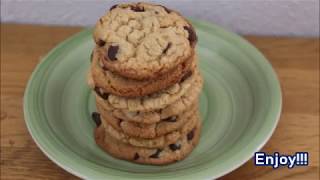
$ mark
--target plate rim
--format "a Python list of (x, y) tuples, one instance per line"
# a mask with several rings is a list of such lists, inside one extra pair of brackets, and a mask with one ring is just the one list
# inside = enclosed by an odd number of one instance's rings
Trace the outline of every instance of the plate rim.
[[(228, 36), (250, 49), (252, 50), (249, 52), (258, 55), (262, 62), (268, 69), (272, 77), (273, 88), (272, 90), (279, 99), (276, 99), (278, 104), (277, 112), (274, 118), (273, 117), (274, 121), (269, 129), (268, 133), (263, 136), (263, 141), (255, 145), (256, 147), (254, 151), (259, 151), (268, 141), (271, 137), (275, 130), (279, 122), (282, 109), (282, 95), (280, 83), (278, 77), (271, 64), (263, 54), (255, 47), (249, 42), (245, 39), (238, 35), (222, 28), (217, 25), (204, 21), (200, 20), (190, 19), (192, 23), (198, 24), (198, 25), (206, 27), (208, 29), (213, 30), (213, 29), (220, 33), (224, 34), (223, 38)], [(63, 164), (52, 155), (44, 146), (36, 136), (32, 129), (30, 121), (30, 117), (28, 103), (29, 92), (31, 88), (31, 85), (35, 78), (38, 72), (44, 65), (46, 61), (51, 55), (71, 42), (78, 39), (83, 37), (91, 32), (91, 28), (85, 28), (85, 29), (71, 36), (57, 45), (52, 49), (49, 52), (45, 57), (43, 57), (39, 64), (37, 64), (30, 77), (28, 80), (23, 99), (23, 105), (24, 119), (29, 133), (36, 144), (45, 155), (52, 161), (59, 166), (72, 174), (85, 179), (90, 178), (74, 169), (68, 165)], [(242, 158), (237, 159), (236, 163), (233, 163), (231, 167), (224, 168), (224, 170), (219, 173), (210, 176), (205, 178), (215, 178), (220, 177), (236, 169), (242, 165), (246, 162), (251, 159), (252, 155), (253, 154), (247, 153), (246, 156), (242, 156)], [(62, 156), (60, 154), (55, 156)], [(113, 177), (112, 175), (109, 177)], [(199, 173), (196, 174), (200, 175)], [(254, 137), (257, 138), (257, 136)], [(248, 147), (248, 145), (245, 146)]]

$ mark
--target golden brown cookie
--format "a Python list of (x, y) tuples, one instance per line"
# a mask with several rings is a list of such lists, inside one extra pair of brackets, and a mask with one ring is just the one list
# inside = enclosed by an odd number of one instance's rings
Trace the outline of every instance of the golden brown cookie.
[(106, 92), (115, 95), (125, 97), (132, 97), (145, 96), (159, 91), (165, 89), (174, 84), (179, 82), (189, 71), (194, 71), (195, 65), (197, 58), (196, 54), (193, 55), (186, 60), (182, 63), (177, 65), (177, 67), (165, 74), (164, 74), (153, 80), (137, 80), (126, 78), (114, 73), (103, 67), (100, 62), (103, 61), (103, 57), (101, 55), (98, 51), (94, 50), (93, 53), (91, 66), (90, 71), (92, 77), (93, 85), (94, 86), (102, 88)]
[(133, 146), (149, 148), (160, 148), (164, 147), (169, 144), (171, 144), (175, 142), (179, 139), (184, 136), (196, 126), (198, 120), (198, 111), (197, 113), (192, 115), (193, 116), (187, 117), (189, 118), (183, 126), (179, 129), (173, 131), (161, 136), (156, 137), (152, 139), (141, 138), (130, 136), (124, 133), (120, 130), (118, 130), (101, 117), (102, 125), (104, 128), (106, 133), (115, 139), (124, 143), (129, 144)]
[(189, 154), (190, 154), (195, 147), (198, 143), (200, 138), (201, 128), (201, 123), (198, 119), (196, 126), (184, 136), (179, 139), (175, 142), (171, 144), (169, 144), (163, 148), (148, 148), (138, 147), (123, 143), (115, 139), (106, 133), (105, 132), (102, 126), (97, 127), (95, 131), (95, 140), (98, 145), (106, 152), (111, 155), (117, 158), (126, 160), (131, 161), (135, 163), (147, 164), (162, 165), (172, 163), (183, 159)]
[(100, 96), (96, 95), (96, 103), (102, 108), (113, 116), (120, 119), (125, 119), (128, 121), (139, 123), (149, 124), (153, 124), (169, 117), (178, 115), (190, 107), (197, 102), (201, 91), (202, 85), (202, 78), (201, 81), (198, 85), (194, 86), (193, 86), (182, 96), (178, 100), (167, 106), (161, 109), (155, 109), (157, 110), (142, 112), (144, 111), (131, 111), (119, 109), (117, 109), (112, 106), (106, 101), (102, 98), (103, 94)]
[(162, 120), (159, 122), (152, 124), (137, 123), (135, 122), (125, 120), (127, 119), (122, 119), (115, 117), (108, 111), (104, 110), (98, 103), (97, 105), (97, 109), (100, 114), (101, 114), (102, 118), (108, 122), (111, 126), (119, 131), (121, 131), (125, 134), (129, 136), (137, 137), (142, 138), (154, 138), (168, 133), (176, 130), (180, 128), (191, 118), (188, 117), (190, 117), (198, 111), (198, 103), (196, 102), (195, 104), (184, 112), (180, 114), (173, 116), (167, 118)]
[(99, 50), (103, 53), (104, 59), (103, 63), (107, 69), (124, 77), (140, 80), (147, 79), (156, 79), (160, 76), (172, 70), (187, 59), (192, 56), (192, 52), (197, 41), (196, 33), (190, 23), (178, 13), (162, 6), (148, 3), (130, 3), (128, 4), (120, 4), (112, 7), (105, 15), (100, 18), (95, 27), (93, 36)]
[(105, 109), (118, 109), (132, 112), (137, 111), (144, 112), (162, 109), (166, 107), (175, 102), (183, 96), (188, 95), (186, 92), (193, 88), (198, 87), (198, 88), (202, 86), (202, 78), (197, 70), (192, 73), (187, 77), (179, 82), (165, 89), (147, 96), (140, 97), (134, 98), (127, 98), (113, 95), (105, 92), (100, 88), (95, 88), (96, 95), (102, 98)]

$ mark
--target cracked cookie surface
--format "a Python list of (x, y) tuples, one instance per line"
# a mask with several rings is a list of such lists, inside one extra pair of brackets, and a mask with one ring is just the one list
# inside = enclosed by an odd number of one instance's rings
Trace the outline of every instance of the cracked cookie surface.
[(198, 143), (200, 138), (201, 128), (201, 123), (198, 119), (196, 127), (193, 129), (186, 135), (182, 137), (175, 142), (166, 146), (163, 148), (148, 148), (138, 147), (123, 143), (117, 140), (111, 136), (105, 133), (104, 129), (101, 125), (95, 129), (95, 140), (98, 145), (105, 151), (114, 157), (130, 161), (137, 163), (146, 164), (151, 164), (160, 165), (172, 163), (183, 159), (189, 154), (190, 154), (195, 147)]
[(94, 31), (94, 39), (99, 49), (104, 55), (103, 65), (111, 71), (128, 78), (141, 80), (144, 79), (156, 79), (158, 76), (166, 73), (190, 57), (197, 41), (196, 32), (190, 23), (178, 13), (162, 6), (145, 3), (131, 3), (129, 4), (119, 4), (110, 9), (96, 24)]

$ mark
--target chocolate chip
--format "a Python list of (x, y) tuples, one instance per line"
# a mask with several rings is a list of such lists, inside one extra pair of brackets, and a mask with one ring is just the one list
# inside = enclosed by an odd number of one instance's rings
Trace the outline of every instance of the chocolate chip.
[(195, 45), (193, 44), (197, 41), (197, 37), (192, 27), (186, 26), (184, 26), (184, 28), (188, 33), (188, 39), (191, 45)]
[(140, 159), (138, 158), (140, 157), (138, 153), (135, 153), (134, 158), (134, 160)]
[(108, 99), (109, 94), (104, 92), (102, 92), (101, 88), (97, 87), (94, 88), (94, 89), (97, 94), (102, 98), (104, 99)]
[(135, 12), (144, 12), (144, 10), (145, 12), (144, 7), (136, 6), (131, 6), (131, 10)]
[(170, 122), (176, 122), (177, 116), (172, 116), (170, 117), (169, 117), (163, 120), (163, 121)]
[(191, 130), (187, 135), (187, 140), (189, 141), (193, 139), (194, 135), (195, 128)]
[(103, 64), (102, 68), (105, 72), (106, 71), (109, 69), (104, 65)]
[(101, 118), (99, 113), (95, 112), (92, 113), (92, 118), (94, 121), (97, 127), (99, 127), (101, 124)]
[(105, 41), (104, 41), (100, 39), (96, 42), (97, 45), (101, 47), (105, 45)]
[(121, 119), (117, 119), (119, 120), (118, 123), (119, 128), (120, 127), (122, 122), (124, 121)]
[(181, 145), (179, 144), (170, 144), (169, 147), (172, 151), (175, 151), (180, 149), (181, 147)]
[(186, 67), (187, 63), (186, 61), (182, 63), (182, 68), (183, 66), (182, 70), (183, 69)]
[(157, 151), (153, 154), (148, 157), (152, 158), (159, 158), (159, 155), (162, 150), (161, 149), (157, 149)]
[(115, 45), (116, 46), (110, 45), (112, 46), (109, 46), (107, 54), (108, 57), (106, 58), (108, 59), (112, 61), (113, 61), (117, 60), (116, 56), (117, 52), (118, 54), (119, 46)]
[(170, 13), (172, 11), (166, 7), (162, 5), (160, 5), (163, 9), (164, 7), (164, 10), (168, 13)]
[(93, 50), (90, 55), (90, 62), (92, 62), (93, 58)]
[(109, 10), (110, 11), (114, 9), (118, 6), (118, 4), (114, 4), (116, 5), (111, 6)]
[(162, 53), (165, 54), (166, 54), (166, 53), (168, 50), (172, 45), (172, 44), (173, 43), (169, 42), (165, 49), (164, 49)]
[(103, 21), (101, 17), (99, 20), (100, 24), (103, 24)]
[(183, 82), (184, 81), (192, 75), (192, 71), (188, 71), (181, 79), (180, 82)]

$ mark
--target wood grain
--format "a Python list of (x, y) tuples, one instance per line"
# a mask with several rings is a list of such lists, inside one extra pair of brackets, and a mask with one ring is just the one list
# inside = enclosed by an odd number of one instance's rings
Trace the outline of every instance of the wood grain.
[[(297, 38), (263, 37), (246, 36), (246, 38), (265, 54), (272, 64), (276, 71), (280, 80), (283, 94), (283, 109), (280, 122), (274, 134), (263, 150), (270, 153), (277, 151), (283, 153), (292, 154), (297, 151), (308, 151), (310, 155), (310, 165), (306, 167), (300, 167), (292, 169), (282, 168), (275, 170), (269, 167), (255, 167), (252, 160), (220, 179), (319, 179), (319, 39)], [(1, 24), (1, 179), (79, 179), (68, 173), (53, 163), (38, 149), (27, 130), (24, 122), (22, 104), (23, 93), (28, 79), (32, 71), (38, 63), (40, 58), (44, 56), (48, 51), (60, 42), (81, 29), (73, 27), (55, 27), (27, 25)]]

